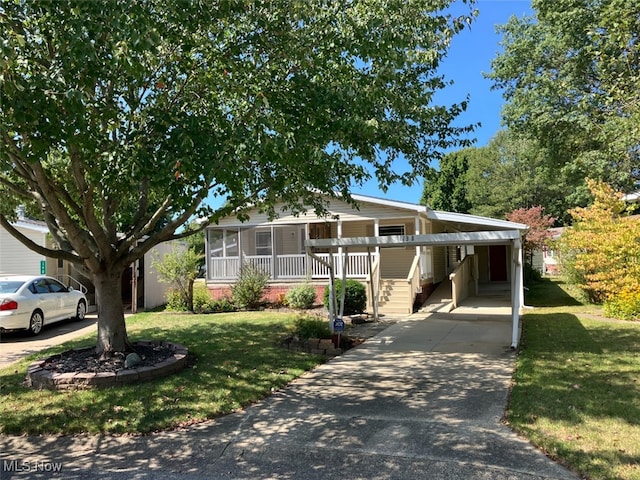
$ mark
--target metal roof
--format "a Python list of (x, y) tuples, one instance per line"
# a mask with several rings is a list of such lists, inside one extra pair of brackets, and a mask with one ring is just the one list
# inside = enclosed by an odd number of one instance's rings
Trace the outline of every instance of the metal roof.
[(520, 240), (522, 232), (518, 230), (505, 230), (501, 231), (491, 231), (456, 233), (447, 233), (416, 235), (404, 235), (369, 237), (354, 237), (305, 240), (308, 247), (324, 248), (358, 246), (367, 246), (372, 247), (377, 246), (384, 247), (413, 246), (434, 246), (457, 245), (489, 245), (508, 244), (514, 241)]

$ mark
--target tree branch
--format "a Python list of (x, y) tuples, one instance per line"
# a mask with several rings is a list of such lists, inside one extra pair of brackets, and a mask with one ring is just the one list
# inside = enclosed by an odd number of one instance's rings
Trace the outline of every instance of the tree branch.
[(82, 265), (83, 263), (82, 259), (76, 255), (66, 251), (47, 248), (36, 243), (16, 229), (7, 219), (4, 215), (0, 214), (0, 225), (6, 230), (15, 238), (27, 247), (27, 248), (47, 257), (56, 258), (66, 260), (75, 264)]

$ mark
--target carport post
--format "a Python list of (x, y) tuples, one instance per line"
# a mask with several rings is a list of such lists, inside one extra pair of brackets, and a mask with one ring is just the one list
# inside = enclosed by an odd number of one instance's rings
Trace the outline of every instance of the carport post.
[(523, 303), (523, 298), (521, 298), (523, 290), (522, 285), (522, 247), (520, 238), (512, 241), (513, 253), (512, 252), (514, 266), (513, 270), (512, 305), (512, 341), (511, 348), (515, 349), (518, 345), (519, 339), (519, 322), (520, 308)]

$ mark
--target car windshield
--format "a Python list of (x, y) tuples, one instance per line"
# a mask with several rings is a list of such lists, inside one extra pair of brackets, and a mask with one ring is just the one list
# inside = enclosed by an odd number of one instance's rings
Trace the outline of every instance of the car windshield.
[(0, 294), (16, 293), (15, 292), (25, 283), (22, 281), (0, 281)]

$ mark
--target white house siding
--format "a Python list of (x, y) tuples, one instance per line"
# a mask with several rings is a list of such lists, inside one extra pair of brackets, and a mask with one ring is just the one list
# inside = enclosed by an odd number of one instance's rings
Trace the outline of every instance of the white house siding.
[(433, 267), (433, 277), (434, 283), (438, 283), (446, 279), (448, 275), (446, 264), (446, 257), (445, 253), (446, 247), (439, 247), (432, 247)]
[(144, 273), (144, 309), (148, 310), (164, 304), (166, 304), (166, 294), (171, 286), (167, 283), (159, 281), (159, 276), (152, 266), (155, 261), (161, 261), (167, 253), (173, 252), (173, 248), (184, 249), (185, 245), (180, 242), (166, 242), (155, 246), (150, 251), (145, 254), (144, 259), (145, 270)]
[(393, 248), (382, 248), (380, 270), (382, 278), (404, 279), (408, 276), (410, 268), (415, 256), (415, 247), (403, 247)]
[[(364, 220), (366, 221), (347, 222), (343, 223), (342, 228), (342, 237), (344, 238), (373, 236), (374, 228), (374, 224), (372, 220)], [(366, 247), (351, 247), (348, 252), (365, 252), (367, 251)]]
[[(0, 273), (9, 274), (19, 274), (36, 275), (40, 274), (40, 262), (46, 260), (46, 257), (38, 254), (29, 249), (16, 239), (9, 234), (5, 229), (0, 227)], [(32, 241), (44, 247), (46, 239), (46, 233), (16, 226), (18, 230)]]
[(285, 255), (295, 255), (303, 252), (301, 235), (304, 231), (303, 226), (287, 226), (276, 230), (276, 240), (274, 244), (278, 249), (277, 253)]

